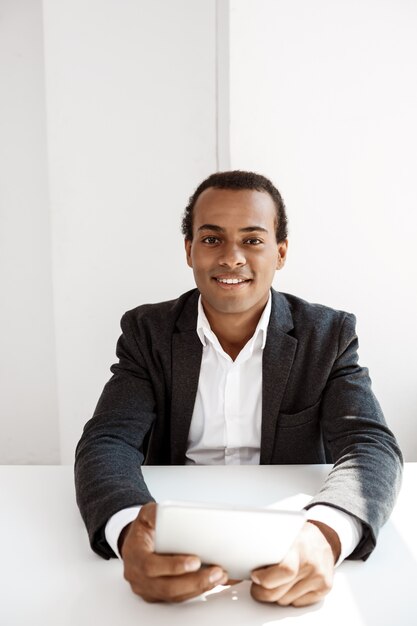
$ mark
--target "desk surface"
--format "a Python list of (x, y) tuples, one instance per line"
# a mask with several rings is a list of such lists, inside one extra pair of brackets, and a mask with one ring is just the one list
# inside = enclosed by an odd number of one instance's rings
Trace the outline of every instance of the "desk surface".
[[(115, 559), (105, 561), (90, 551), (86, 533), (75, 502), (72, 467), (66, 466), (0, 466), (0, 487), (2, 499), (0, 533), (2, 539), (0, 581), (0, 624), (7, 626), (33, 626), (136, 625), (205, 626), (214, 624), (234, 626), (279, 626), (297, 617), (297, 626), (347, 624), (358, 626), (410, 626), (417, 623), (417, 588), (416, 584), (417, 544), (413, 512), (417, 483), (417, 464), (406, 464), (402, 490), (392, 517), (380, 533), (377, 549), (366, 562), (344, 562), (336, 571), (333, 591), (321, 603), (305, 608), (282, 607), (258, 603), (251, 599), (247, 581), (228, 587), (219, 587), (209, 595), (181, 604), (148, 604), (132, 593), (122, 574), (122, 563)], [(318, 489), (331, 466), (216, 466), (212, 467), (145, 467), (144, 472), (150, 489), (156, 499), (172, 498), (263, 506), (299, 492), (314, 494)]]

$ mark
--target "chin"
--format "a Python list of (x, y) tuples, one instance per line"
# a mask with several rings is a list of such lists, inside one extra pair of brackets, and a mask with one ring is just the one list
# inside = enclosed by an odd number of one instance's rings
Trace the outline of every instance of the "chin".
[(213, 309), (221, 313), (231, 313), (229, 314), (243, 313), (247, 311), (251, 308), (252, 304), (248, 302), (242, 302), (234, 301), (230, 300), (229, 302), (223, 300), (223, 301), (219, 302), (209, 301), (209, 303)]

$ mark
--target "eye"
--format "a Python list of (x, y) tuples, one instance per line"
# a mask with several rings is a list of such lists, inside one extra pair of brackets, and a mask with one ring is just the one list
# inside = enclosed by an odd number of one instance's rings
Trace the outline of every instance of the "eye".
[(262, 242), (263, 241), (258, 238), (252, 238), (245, 240), (245, 243), (249, 243), (251, 245), (258, 245), (262, 243)]
[(219, 242), (219, 240), (217, 237), (213, 236), (206, 236), (208, 237), (204, 237), (202, 240), (203, 243), (211, 244), (211, 245), (215, 244)]

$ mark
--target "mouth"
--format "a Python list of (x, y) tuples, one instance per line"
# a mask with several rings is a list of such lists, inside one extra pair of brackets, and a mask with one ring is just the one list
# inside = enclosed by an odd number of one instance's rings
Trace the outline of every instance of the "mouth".
[(220, 276), (216, 277), (213, 277), (213, 279), (220, 288), (228, 290), (232, 290), (241, 289), (252, 282), (252, 279), (245, 278), (241, 277), (231, 277)]

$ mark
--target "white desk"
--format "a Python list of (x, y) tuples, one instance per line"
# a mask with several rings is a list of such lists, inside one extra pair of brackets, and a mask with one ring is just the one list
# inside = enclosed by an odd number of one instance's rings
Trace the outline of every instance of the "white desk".
[[(159, 625), (180, 626), (276, 626), (287, 623), (302, 625), (405, 626), (417, 624), (417, 546), (413, 500), (417, 491), (417, 464), (407, 464), (405, 472), (403, 488), (391, 519), (382, 530), (376, 550), (367, 562), (345, 562), (337, 569), (333, 590), (320, 604), (300, 609), (261, 604), (250, 598), (248, 581), (226, 588), (217, 588), (216, 593), (180, 605), (148, 604), (133, 594), (122, 576), (122, 563), (117, 560), (105, 561), (90, 551), (86, 533), (75, 502), (72, 468), (67, 466), (48, 467), (30, 466), (0, 466), (1, 513), (0, 518), (1, 555), (0, 574), (0, 626), (115, 626), (154, 626)], [(166, 497), (257, 505), (265, 505), (298, 492), (313, 494), (319, 487), (330, 466), (230, 466), (226, 467), (148, 467), (144, 470), (151, 492), (158, 501)]]

